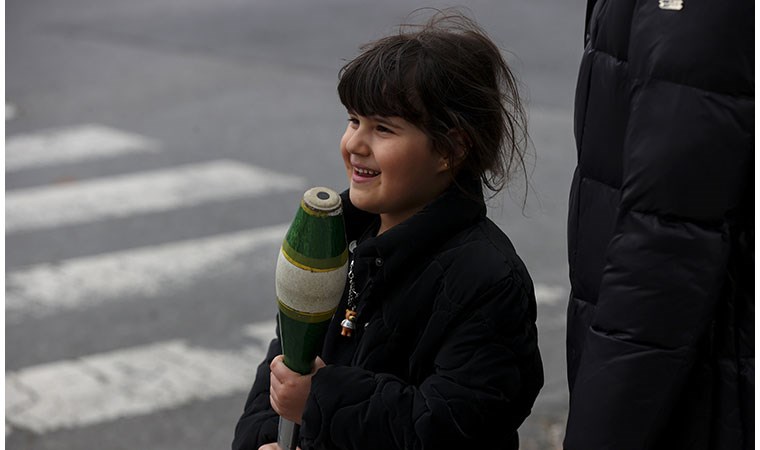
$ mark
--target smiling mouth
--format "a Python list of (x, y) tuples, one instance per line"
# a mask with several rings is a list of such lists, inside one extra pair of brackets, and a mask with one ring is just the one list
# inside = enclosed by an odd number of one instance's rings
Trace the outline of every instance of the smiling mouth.
[(378, 176), (380, 172), (362, 168), (354, 167), (354, 173), (357, 175), (361, 177), (370, 178)]

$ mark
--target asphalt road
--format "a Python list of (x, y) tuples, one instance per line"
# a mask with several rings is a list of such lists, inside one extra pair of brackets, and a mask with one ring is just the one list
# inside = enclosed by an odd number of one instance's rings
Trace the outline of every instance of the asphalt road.
[[(323, 184), (340, 191), (346, 184), (337, 144), (347, 119), (335, 92), (338, 68), (364, 43), (387, 33), (417, 7), (452, 5), (447, 2), (176, 0), (8, 0), (6, 4), (6, 446), (10, 449), (227, 449), (256, 364), (271, 333), (274, 314), (274, 263), (279, 241), (305, 187)], [(532, 415), (521, 429), (522, 449), (558, 449), (567, 407), (564, 362), (564, 317), (567, 282), (565, 223), (567, 196), (575, 159), (572, 126), (573, 89), (582, 47), (584, 3), (579, 0), (462, 1), (503, 50), (523, 85), (535, 151), (530, 163), (532, 173), (524, 207), (525, 186), (519, 184), (489, 202), (490, 216), (509, 234), (538, 286), (540, 341), (547, 381)]]

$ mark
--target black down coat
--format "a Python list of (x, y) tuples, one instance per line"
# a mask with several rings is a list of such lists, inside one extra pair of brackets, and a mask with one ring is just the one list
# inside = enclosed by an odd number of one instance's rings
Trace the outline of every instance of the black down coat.
[[(543, 382), (542, 365), (537, 345), (536, 306), (531, 279), (507, 237), (485, 215), (485, 207), (452, 188), (413, 217), (377, 237), (366, 237), (354, 251), (356, 288), (359, 292), (358, 329), (353, 337), (340, 337), (340, 325), (346, 306), (345, 294), (328, 331), (321, 356), (328, 365), (315, 374), (301, 427), (301, 449), (452, 449), (473, 448), (518, 449), (517, 429), (529, 413)], [(232, 449), (256, 449), (258, 445), (276, 440), (277, 417), (269, 404), (269, 363), (281, 350), (276, 339), (258, 372), (235, 433)], [(348, 241), (358, 240), (379, 218), (355, 209), (343, 194)]]
[(750, 0), (723, 1), (709, 0), (598, 0), (589, 4), (586, 44), (578, 81), (575, 110), (575, 135), (579, 158), (571, 190), (569, 213), (569, 257), (572, 292), (568, 310), (567, 351), (570, 406), (565, 445), (567, 450), (686, 449), (740, 450), (753, 448), (754, 435), (754, 2)]

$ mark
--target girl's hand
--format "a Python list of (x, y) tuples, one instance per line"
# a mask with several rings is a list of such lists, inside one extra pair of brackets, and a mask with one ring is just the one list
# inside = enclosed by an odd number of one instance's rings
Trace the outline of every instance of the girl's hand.
[(270, 444), (265, 444), (259, 447), (258, 450), (280, 450), (280, 449), (277, 443), (268, 443)]
[(273, 408), (280, 416), (295, 423), (300, 425), (301, 419), (310, 390), (312, 376), (320, 369), (326, 365), (321, 358), (317, 357), (314, 362), (314, 368), (310, 374), (302, 375), (289, 369), (283, 362), (283, 356), (279, 355), (274, 359), (270, 365), (270, 401)]

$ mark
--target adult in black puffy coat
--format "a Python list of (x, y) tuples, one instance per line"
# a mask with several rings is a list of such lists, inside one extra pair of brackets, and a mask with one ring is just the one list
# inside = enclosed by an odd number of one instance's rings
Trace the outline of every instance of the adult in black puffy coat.
[(565, 442), (566, 450), (685, 449), (747, 450), (754, 446), (754, 47), (754, 1), (593, 0), (588, 3), (586, 44), (577, 87), (575, 126), (578, 162), (571, 189), (569, 215), (569, 257), (572, 291), (568, 312), (567, 353), (570, 406)]

